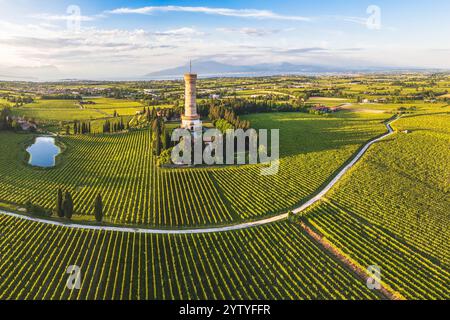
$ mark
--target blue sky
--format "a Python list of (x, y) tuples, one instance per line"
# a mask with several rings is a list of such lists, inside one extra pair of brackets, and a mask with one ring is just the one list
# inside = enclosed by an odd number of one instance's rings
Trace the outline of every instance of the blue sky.
[(369, 1), (362, 0), (270, 1), (110, 1), (0, 0), (0, 76), (19, 76), (27, 74), (44, 79), (74, 78), (112, 79), (139, 77), (150, 72), (185, 64), (188, 59), (214, 60), (234, 64), (279, 63), (283, 62), (343, 66), (384, 66), (450, 68), (450, 45), (447, 40), (450, 33), (450, 20), (447, 16), (450, 9), (450, 2), (446, 0), (414, 1), (395, 0)]

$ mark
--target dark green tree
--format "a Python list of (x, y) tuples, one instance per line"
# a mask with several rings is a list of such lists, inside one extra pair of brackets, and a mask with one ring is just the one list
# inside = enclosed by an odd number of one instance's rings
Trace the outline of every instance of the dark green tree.
[(58, 189), (56, 202), (56, 206), (55, 210), (58, 217), (64, 217), (63, 199), (63, 194), (61, 189)]
[(169, 132), (170, 131), (166, 128), (165, 127), (163, 132), (162, 139), (162, 148), (165, 150), (171, 147), (171, 138)]
[(100, 194), (98, 194), (95, 201), (95, 205), (94, 210), (95, 214), (95, 218), (97, 222), (101, 222), (103, 218), (103, 209), (102, 198)]
[(74, 207), (72, 198), (70, 192), (66, 192), (65, 197), (63, 204), (64, 216), (68, 219), (70, 220), (72, 218)]
[(160, 127), (158, 126), (156, 126), (154, 130), (154, 134), (153, 139), (154, 137), (154, 143), (155, 153), (158, 157), (160, 155), (161, 151), (161, 146), (160, 131)]

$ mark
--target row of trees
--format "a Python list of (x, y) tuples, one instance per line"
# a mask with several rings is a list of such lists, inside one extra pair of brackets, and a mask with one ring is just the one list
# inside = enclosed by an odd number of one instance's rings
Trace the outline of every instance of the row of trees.
[(120, 132), (124, 130), (128, 129), (128, 123), (123, 122), (123, 118), (119, 118), (121, 119), (117, 122), (112, 122), (108, 120), (107, 119), (103, 125), (103, 133), (109, 133)]
[[(103, 123), (102, 132), (105, 133), (111, 133), (120, 132), (129, 129), (129, 124), (120, 117), (119, 121), (114, 121), (107, 120)], [(82, 122), (75, 120), (73, 126), (73, 130), (74, 134), (88, 134), (93, 133), (90, 122)], [(69, 135), (71, 130), (70, 125), (66, 125), (66, 134)]]
[(51, 94), (46, 95), (42, 95), (41, 98), (43, 100), (81, 100), (83, 99), (81, 95), (65, 94)]
[(238, 98), (234, 99), (228, 99), (204, 101), (199, 104), (198, 109), (202, 109), (203, 116), (205, 112), (212, 119), (224, 118), (225, 114), (225, 110), (233, 111), (236, 116), (257, 113), (280, 112), (306, 112), (307, 108), (303, 100), (299, 99), (288, 102), (280, 102), (269, 100), (258, 100), (254, 99), (252, 100)]
[(74, 124), (74, 134), (86, 134), (91, 133), (91, 126), (90, 122), (83, 122), (75, 121)]
[(8, 101), (9, 102), (14, 103), (19, 106), (24, 104), (33, 103), (34, 101), (34, 99), (30, 96), (15, 96), (7, 95), (2, 97)]
[(232, 125), (234, 129), (242, 129), (246, 130), (250, 128), (250, 121), (246, 120), (241, 120), (239, 116), (237, 116), (233, 109), (225, 107), (226, 106), (211, 106), (209, 112), (209, 117), (213, 122), (215, 125), (216, 121), (223, 119)]
[[(70, 220), (72, 218), (74, 211), (74, 205), (72, 197), (70, 192), (65, 192), (64, 197), (62, 190), (58, 188), (56, 203), (55, 211), (58, 217), (62, 218), (64, 217)], [(94, 210), (95, 218), (97, 222), (101, 222), (103, 218), (103, 207), (102, 198), (100, 194), (98, 194), (95, 200), (94, 206)]]
[(144, 107), (143, 110), (142, 114), (146, 115), (148, 122), (150, 123), (158, 117), (160, 117), (164, 118), (168, 120), (174, 119), (178, 119), (181, 115), (183, 113), (183, 109), (179, 107), (158, 108)]

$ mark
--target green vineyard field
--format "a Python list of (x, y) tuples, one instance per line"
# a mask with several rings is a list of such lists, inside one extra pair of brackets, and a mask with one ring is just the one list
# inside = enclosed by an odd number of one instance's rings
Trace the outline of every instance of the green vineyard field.
[(97, 192), (103, 195), (107, 216), (111, 222), (173, 227), (194, 226), (229, 223), (287, 211), (311, 195), (322, 185), (368, 140), (384, 132), (385, 128), (379, 116), (373, 119), (345, 118), (330, 118), (294, 113), (255, 116), (255, 125), (260, 128), (281, 128), (281, 150), (283, 150), (279, 173), (272, 176), (260, 176), (260, 165), (215, 168), (183, 169), (159, 169), (154, 166), (149, 130), (134, 131), (126, 134), (60, 137), (60, 141), (67, 147), (58, 162), (57, 167), (49, 170), (36, 170), (23, 162), (24, 144), (31, 136), (0, 132), (0, 141), (10, 152), (0, 154), (0, 201), (22, 205), (29, 200), (51, 210), (55, 204), (55, 195), (58, 188), (71, 191), (75, 202), (75, 212), (79, 215), (93, 215), (93, 203)]
[[(31, 83), (25, 82), (0, 82), (0, 104), (12, 107), (3, 109), (0, 123), (0, 300), (202, 300), (234, 299), (239, 300), (366, 300), (397, 299), (450, 300), (450, 99), (450, 76), (442, 74), (377, 74), (354, 75), (257, 77), (253, 78), (199, 78), (197, 92), (198, 112), (205, 128), (221, 127), (216, 121), (225, 119), (230, 126), (250, 122), (252, 129), (280, 129), (280, 160), (278, 174), (267, 176), (260, 174), (265, 165), (226, 165), (189, 167), (159, 166), (151, 130), (160, 122), (162, 137), (179, 126), (186, 92), (182, 81), (92, 82)], [(26, 149), (37, 137), (51, 134), (62, 151), (52, 168), (30, 167)], [(130, 122), (145, 107), (157, 109), (141, 117), (140, 126), (128, 126), (116, 133), (103, 134), (105, 120)], [(67, 287), (69, 266), (80, 266), (82, 287), (74, 291)], [(381, 289), (369, 289), (370, 267), (376, 266), (381, 270)], [(46, 215), (56, 207), (58, 189), (69, 194), (64, 195), (62, 217)], [(74, 121), (90, 122), (90, 134), (74, 134)], [(83, 94), (84, 103), (73, 99), (72, 92)], [(37, 133), (25, 129), (37, 124)]]
[[(327, 196), (328, 200), (319, 204), (308, 212), (308, 222), (318, 230), (332, 243), (361, 265), (376, 265), (381, 268), (383, 281), (409, 299), (439, 299), (450, 296), (450, 203), (448, 195), (449, 188), (450, 156), (448, 149), (450, 141), (449, 114), (436, 114), (407, 117), (401, 119), (394, 124), (399, 133), (374, 146), (360, 163), (350, 170), (349, 174), (334, 187)], [(400, 133), (408, 129), (410, 133)]]
[(413, 247), (409, 246), (399, 239), (395, 235), (369, 223), (350, 211), (344, 210), (335, 204), (326, 202), (320, 204), (309, 212), (310, 218), (309, 222), (323, 234), (330, 242), (363, 266), (377, 265), (381, 270), (381, 279), (392, 287), (395, 291), (399, 292), (408, 299), (439, 299), (450, 296), (450, 272), (448, 268), (440, 265), (434, 260), (419, 252)]
[[(378, 299), (376, 292), (369, 290), (363, 282), (331, 258), (296, 226), (288, 223), (281, 223), (259, 228), (227, 233), (200, 235), (147, 235), (130, 233), (89, 231), (68, 229), (0, 216), (2, 235), (0, 239), (0, 254), (5, 258), (0, 261), (2, 276), (0, 284), (0, 299), (224, 299)], [(65, 286), (69, 275), (65, 272), (70, 265), (81, 266), (82, 284), (80, 290), (70, 290)]]
[[(448, 147), (450, 143), (449, 113), (439, 115), (427, 115), (402, 118), (393, 125), (401, 132), (377, 145), (369, 151), (364, 160), (355, 166), (351, 171), (330, 193), (328, 197), (339, 204), (344, 210), (348, 210), (367, 220), (371, 223), (382, 227), (396, 235), (411, 245), (430, 256), (443, 265), (450, 266), (450, 199), (448, 195), (450, 176), (450, 155)], [(409, 134), (400, 133), (405, 130), (410, 130)]]

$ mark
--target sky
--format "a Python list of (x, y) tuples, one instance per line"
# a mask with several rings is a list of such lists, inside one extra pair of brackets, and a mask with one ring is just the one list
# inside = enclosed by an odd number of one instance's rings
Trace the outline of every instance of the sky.
[(446, 0), (370, 0), (306, 0), (176, 1), (71, 0), (0, 0), (0, 79), (13, 80), (30, 77), (37, 80), (78, 79), (114, 79), (139, 78), (148, 73), (184, 65), (189, 61), (210, 60), (237, 65), (250, 65), (264, 63), (288, 63), (348, 67), (450, 68), (450, 18), (450, 1)]

